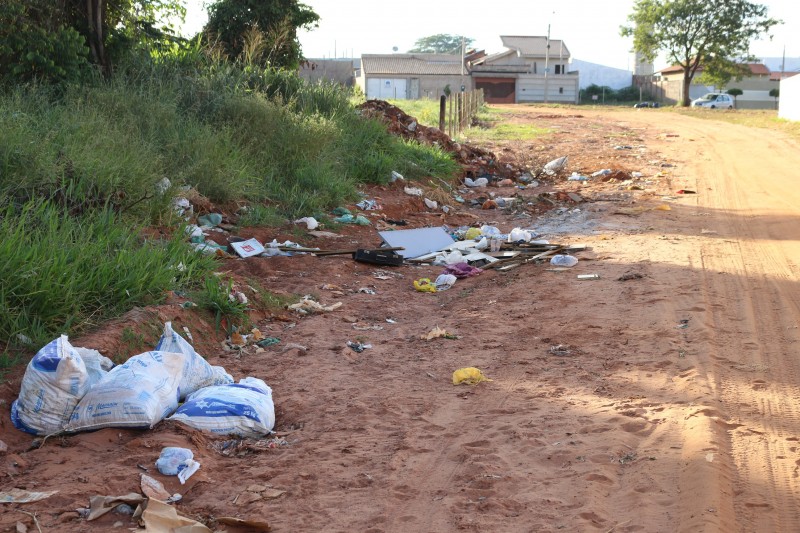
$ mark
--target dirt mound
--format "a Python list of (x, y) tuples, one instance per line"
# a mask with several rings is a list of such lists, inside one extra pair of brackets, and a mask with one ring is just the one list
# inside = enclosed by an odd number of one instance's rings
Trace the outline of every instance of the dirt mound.
[(444, 150), (454, 154), (456, 160), (464, 169), (464, 177), (490, 177), (496, 179), (515, 178), (521, 175), (524, 171), (512, 164), (501, 163), (493, 152), (465, 144), (458, 143), (452, 140), (447, 134), (436, 128), (420, 125), (416, 118), (407, 114), (401, 109), (383, 100), (370, 100), (358, 106), (364, 116), (375, 118), (386, 124), (389, 132), (407, 139), (414, 140), (424, 144), (437, 145)]

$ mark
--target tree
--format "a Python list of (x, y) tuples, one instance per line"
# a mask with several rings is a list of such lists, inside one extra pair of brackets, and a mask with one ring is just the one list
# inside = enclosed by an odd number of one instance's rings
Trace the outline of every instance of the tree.
[(718, 6), (705, 0), (636, 0), (628, 19), (633, 25), (620, 27), (621, 36), (633, 36), (633, 48), (652, 62), (659, 51), (666, 51), (669, 61), (683, 68), (683, 106), (690, 106), (690, 85), (700, 65), (713, 76), (737, 63), (736, 59), (751, 59), (748, 53), (749, 43), (754, 39), (769, 32), (772, 27), (783, 22), (767, 16), (767, 7), (744, 0), (727, 0)]
[(465, 50), (470, 47), (475, 39), (449, 34), (438, 34), (430, 36), (421, 38), (416, 41), (414, 47), (407, 52), (412, 53), (439, 53), (456, 55), (461, 54), (462, 48), (462, 39)]
[(185, 11), (180, 0), (35, 0), (0, 0), (0, 71), (9, 70), (21, 80), (33, 77), (55, 79), (69, 78), (87, 62), (87, 58), (107, 75), (111, 74), (113, 62), (136, 47), (180, 40), (170, 22), (175, 19), (182, 20)]
[(209, 19), (204, 31), (218, 41), (230, 58), (238, 58), (246, 62), (267, 65), (277, 68), (296, 69), (303, 58), (301, 46), (297, 37), (297, 28), (310, 29), (318, 26), (319, 17), (310, 7), (295, 0), (218, 0), (209, 7)]
[(736, 107), (737, 100), (737, 96), (742, 95), (743, 93), (742, 89), (736, 88), (732, 88), (727, 90), (727, 94), (733, 96), (734, 98), (734, 107)]
[(768, 94), (771, 97), (775, 98), (775, 108), (777, 109), (778, 107), (779, 89), (777, 88), (771, 88)]

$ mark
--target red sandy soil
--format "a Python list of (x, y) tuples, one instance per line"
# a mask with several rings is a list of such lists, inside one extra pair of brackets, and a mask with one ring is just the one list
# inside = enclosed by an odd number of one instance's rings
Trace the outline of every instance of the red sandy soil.
[[(191, 330), (199, 351), (234, 375), (262, 377), (273, 389), (277, 416), (276, 435), (262, 441), (225, 439), (164, 422), (149, 430), (106, 430), (36, 441), (11, 426), (8, 409), (18, 393), (23, 368), (11, 373), (0, 387), (3, 488), (60, 492), (40, 502), (0, 507), (0, 531), (14, 531), (18, 521), (34, 532), (33, 512), (44, 532), (114, 531), (137, 527), (129, 516), (113, 513), (88, 523), (75, 512), (94, 496), (139, 492), (140, 465), (183, 498), (176, 510), (221, 531), (246, 531), (216, 524), (216, 516), (267, 520), (274, 531), (447, 532), (451, 531), (734, 532), (800, 530), (800, 406), (800, 362), (797, 351), (800, 298), (795, 282), (800, 234), (797, 218), (800, 195), (793, 176), (800, 163), (797, 143), (777, 133), (673, 114), (665, 110), (601, 110), (508, 106), (507, 120), (529, 122), (554, 132), (532, 141), (500, 143), (485, 147), (507, 161), (532, 170), (561, 155), (570, 155), (565, 175), (530, 189), (489, 188), (464, 197), (519, 195), (530, 201), (543, 192), (579, 192), (587, 201), (574, 204), (561, 193), (517, 213), (455, 206), (457, 214), (428, 211), (396, 185), (364, 191), (380, 201), (388, 218), (405, 218), (411, 227), (493, 224), (505, 232), (517, 226), (534, 228), (552, 242), (590, 245), (574, 269), (556, 272), (546, 263), (525, 265), (507, 272), (487, 271), (438, 294), (416, 293), (411, 281), (440, 274), (441, 266), (378, 267), (355, 262), (347, 256), (227, 259), (220, 268), (241, 280), (254, 279), (264, 289), (287, 295), (314, 294), (323, 304), (344, 303), (337, 311), (300, 318), (287, 312), (254, 314), (256, 326), (282, 342), (259, 353), (251, 346), (239, 354), (223, 350), (210, 317), (180, 308), (179, 297), (162, 306), (134, 311), (72, 343), (118, 356), (136, 349), (121, 333), (127, 327), (152, 343), (164, 319)], [(339, 239), (316, 239), (288, 226), (279, 230), (245, 229), (239, 234), (326, 248), (370, 247), (380, 244), (374, 227), (341, 227)], [(189, 446), (202, 466), (185, 486), (158, 473), (153, 465), (163, 446)], [(603, 167), (644, 174), (631, 182), (593, 180), (585, 184), (565, 180), (570, 172), (590, 173)], [(476, 365), (493, 381), (472, 386), (451, 384), (453, 370)], [(436, 325), (459, 336), (455, 339), (421, 340)], [(346, 347), (347, 340), (370, 342), (373, 347), (358, 354)], [(595, 273), (600, 279), (580, 282), (576, 275)], [(271, 499), (265, 487), (286, 492)], [(308, 348), (282, 351), (291, 342)], [(388, 272), (389, 279), (376, 279), (378, 269)]]

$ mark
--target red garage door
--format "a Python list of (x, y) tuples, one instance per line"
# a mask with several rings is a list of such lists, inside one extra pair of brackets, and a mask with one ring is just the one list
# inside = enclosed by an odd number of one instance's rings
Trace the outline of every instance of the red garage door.
[(476, 89), (483, 89), (484, 93), (484, 100), (488, 103), (515, 103), (515, 79), (511, 78), (475, 78), (475, 85)]

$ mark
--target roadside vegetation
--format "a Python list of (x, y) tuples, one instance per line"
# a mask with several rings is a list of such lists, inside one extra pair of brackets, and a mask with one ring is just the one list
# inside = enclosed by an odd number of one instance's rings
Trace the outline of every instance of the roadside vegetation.
[[(406, 142), (387, 133), (384, 126), (359, 114), (350, 91), (329, 83), (310, 85), (254, 47), (244, 49), (243, 56), (231, 59), (199, 37), (193, 41), (163, 40), (159, 46), (133, 46), (113, 59), (113, 73), (87, 61), (88, 51), (79, 50), (61, 67), (45, 56), (48, 69), (34, 71), (24, 55), (15, 55), (12, 31), (0, 31), (0, 52), (15, 60), (15, 69), (0, 70), (0, 320), (0, 351), (33, 350), (60, 333), (77, 334), (105, 319), (122, 314), (134, 306), (158, 303), (170, 289), (205, 291), (216, 316), (237, 314), (221, 305), (214, 259), (191, 250), (181, 228), (187, 223), (174, 212), (173, 199), (190, 187), (230, 214), (246, 205), (241, 224), (280, 225), (297, 216), (315, 216), (324, 220), (333, 208), (357, 198), (360, 185), (388, 182), (394, 170), (411, 179), (432, 176), (449, 180), (458, 168), (451, 156), (437, 148)], [(24, 3), (16, 2), (19, 17), (36, 15)], [(78, 46), (75, 31), (63, 34)], [(59, 36), (42, 31), (36, 39)], [(0, 365), (10, 361), (8, 352)]]

